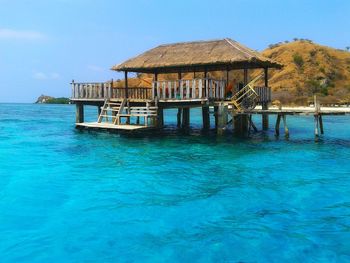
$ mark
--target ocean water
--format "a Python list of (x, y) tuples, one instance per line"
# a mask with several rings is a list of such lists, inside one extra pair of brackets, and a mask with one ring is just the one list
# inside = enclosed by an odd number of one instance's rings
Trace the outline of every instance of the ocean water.
[[(235, 138), (229, 134), (221, 137), (200, 134), (200, 111), (191, 112), (192, 131), (185, 135), (171, 130), (175, 123), (175, 111), (166, 111), (166, 124), (169, 128), (162, 134), (132, 137), (98, 132), (82, 132), (74, 129), (75, 109), (73, 105), (0, 104), (0, 262), (350, 262), (350, 116), (324, 117), (325, 136), (315, 143), (313, 133), (313, 117), (289, 117), (290, 138), (274, 138), (272, 127), (268, 132), (254, 134), (248, 138)], [(96, 108), (86, 108), (87, 119), (96, 120)], [(255, 122), (260, 127), (258, 117)], [(271, 128), (274, 121), (271, 117)]]

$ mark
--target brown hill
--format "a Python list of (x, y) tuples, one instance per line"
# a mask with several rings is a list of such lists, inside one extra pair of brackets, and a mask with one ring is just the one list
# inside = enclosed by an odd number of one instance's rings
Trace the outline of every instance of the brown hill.
[(299, 40), (289, 43), (272, 45), (267, 49), (262, 52), (263, 55), (282, 63), (286, 66), (281, 70), (270, 70), (270, 85), (273, 89), (275, 98), (280, 100), (285, 103), (290, 103), (305, 104), (314, 94), (318, 94), (324, 101), (333, 102), (350, 102), (350, 52), (332, 48), (313, 43), (307, 40)]

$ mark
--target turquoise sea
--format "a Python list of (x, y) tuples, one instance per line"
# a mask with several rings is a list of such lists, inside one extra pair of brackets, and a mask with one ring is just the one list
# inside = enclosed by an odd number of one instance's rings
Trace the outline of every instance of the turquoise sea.
[[(171, 129), (175, 124), (175, 111), (166, 112), (167, 130), (161, 134), (134, 137), (98, 132), (81, 132), (74, 129), (75, 109), (73, 105), (0, 104), (0, 262), (260, 262), (350, 262), (350, 116), (324, 117), (325, 136), (315, 143), (313, 133), (313, 117), (289, 117), (290, 138), (274, 138), (273, 129), (267, 132), (254, 134), (249, 138), (235, 138), (231, 135), (218, 137), (213, 134), (200, 135), (200, 111), (191, 112), (192, 130), (187, 136)], [(86, 108), (87, 119), (96, 120), (96, 108)]]

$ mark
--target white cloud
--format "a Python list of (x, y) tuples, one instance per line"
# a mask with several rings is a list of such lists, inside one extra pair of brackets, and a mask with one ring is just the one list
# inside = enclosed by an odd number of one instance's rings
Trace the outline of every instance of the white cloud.
[(33, 78), (36, 79), (40, 80), (44, 80), (48, 79), (48, 77), (45, 73), (41, 72), (34, 72), (33, 74)]
[(4, 28), (0, 28), (0, 39), (6, 39), (25, 40), (40, 40), (45, 38), (45, 37), (42, 33), (35, 31), (20, 30), (16, 30)]
[(53, 80), (58, 79), (60, 78), (60, 74), (55, 72), (51, 73), (46, 73), (38, 71), (35, 71), (32, 76), (34, 79), (41, 80)]
[(88, 65), (88, 69), (92, 71), (99, 72), (105, 71), (105, 69), (101, 67), (94, 65)]

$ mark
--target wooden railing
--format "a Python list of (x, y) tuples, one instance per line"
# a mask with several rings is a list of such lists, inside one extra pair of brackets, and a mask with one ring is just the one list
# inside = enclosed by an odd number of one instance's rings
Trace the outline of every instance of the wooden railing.
[(258, 104), (267, 103), (271, 102), (271, 88), (269, 87), (259, 86), (261, 87), (254, 87), (255, 92), (259, 95), (257, 98), (257, 102)]
[[(152, 88), (140, 87), (128, 87), (128, 98), (133, 99), (155, 99), (156, 97), (160, 100), (179, 100), (202, 99), (210, 99), (215, 100), (224, 99), (225, 95), (225, 91), (226, 81), (222, 80), (216, 80), (207, 78), (207, 79), (178, 80), (164, 81), (156, 81), (152, 82)], [(99, 99), (120, 99), (125, 98), (125, 88), (112, 88), (112, 82), (100, 83), (78, 83), (72, 82), (72, 99), (92, 99), (90, 100)]]
[[(111, 82), (107, 83), (76, 83), (72, 82), (72, 99), (83, 99), (81, 100), (88, 99), (92, 100), (99, 99), (110, 99), (112, 98), (117, 99), (121, 99), (125, 98), (125, 88), (112, 88)], [(130, 87), (128, 90), (128, 98), (133, 99), (152, 99), (152, 92), (151, 88), (139, 87)]]
[(72, 88), (72, 99), (107, 99), (112, 97), (112, 87), (111, 83), (77, 83), (71, 82)]
[(202, 79), (198, 78), (200, 79), (184, 80), (155, 81), (153, 81), (152, 86), (152, 98), (156, 97), (160, 100), (178, 100), (201, 99), (224, 99), (225, 95), (225, 91), (226, 81), (222, 80), (206, 79)]
[[(131, 87), (133, 88), (128, 88), (128, 98), (131, 99), (152, 99), (152, 92), (151, 88), (141, 87)], [(112, 94), (111, 98), (115, 98), (120, 99), (125, 98), (126, 94), (125, 95), (126, 91), (125, 88), (113, 88), (112, 90)]]

